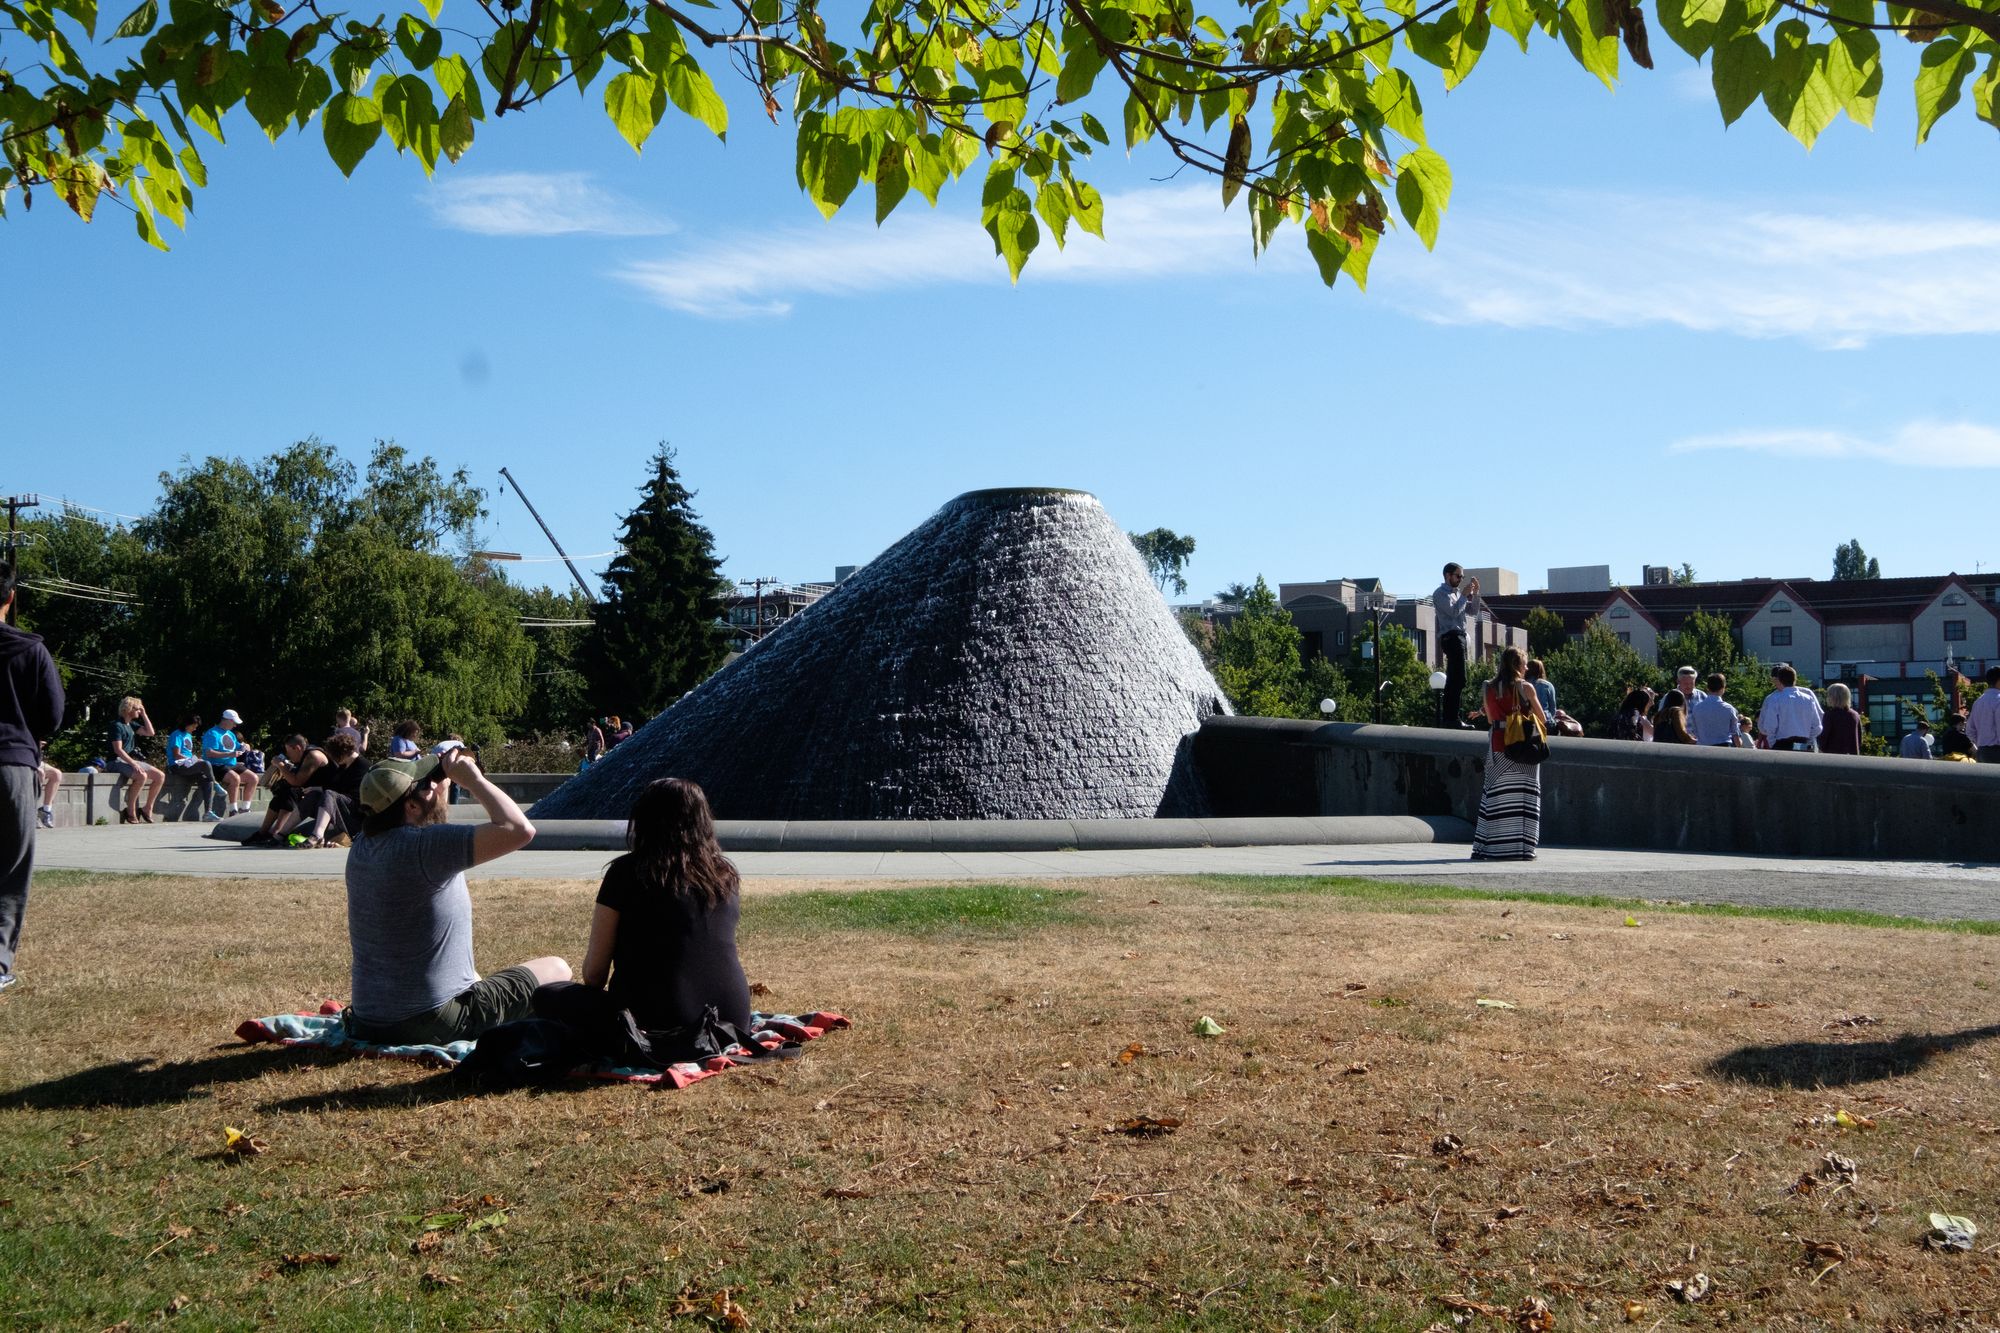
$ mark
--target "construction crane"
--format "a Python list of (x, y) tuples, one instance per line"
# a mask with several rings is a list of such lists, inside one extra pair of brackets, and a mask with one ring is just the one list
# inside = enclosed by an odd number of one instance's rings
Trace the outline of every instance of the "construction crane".
[(585, 598), (587, 602), (595, 604), (596, 599), (575, 565), (530, 500), (505, 466), (498, 471), (523, 503), (562, 559)]

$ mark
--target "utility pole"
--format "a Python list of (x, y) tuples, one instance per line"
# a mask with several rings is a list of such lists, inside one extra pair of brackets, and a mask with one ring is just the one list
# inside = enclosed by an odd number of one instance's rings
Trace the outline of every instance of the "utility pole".
[(506, 467), (501, 467), (498, 472), (509, 483), (561, 557), (588, 603), (594, 604), (596, 599), (576, 567), (539, 513)]
[(751, 638), (753, 642), (762, 638), (765, 633), (763, 607), (763, 589), (767, 586), (777, 586), (781, 584), (780, 579), (759, 577), (754, 579), (740, 579), (736, 581), (739, 586), (753, 586), (755, 597), (755, 616)]
[[(29, 493), (6, 496), (0, 503), (5, 503), (7, 511), (7, 530), (5, 550), (5, 558), (9, 566), (13, 564), (20, 540), (17, 534), (17, 518), (21, 510), (39, 507), (40, 502), (38, 494)], [(4, 617), (10, 623), (14, 622), (15, 614), (11, 604)]]

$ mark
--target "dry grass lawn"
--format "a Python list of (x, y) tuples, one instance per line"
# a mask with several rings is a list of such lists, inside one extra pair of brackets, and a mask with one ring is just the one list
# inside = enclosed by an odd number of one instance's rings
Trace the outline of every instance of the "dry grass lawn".
[[(606, 1084), (482, 1095), (418, 1067), (235, 1045), (236, 1022), (344, 994), (347, 958), (338, 884), (53, 877), (37, 886), (17, 990), (0, 1001), (0, 1325), (9, 1328), (906, 1328), (1568, 1328), (1589, 1325), (1990, 1329), (2000, 1326), (2000, 1056), (1995, 936), (1654, 911), (1442, 899), (1340, 883), (1098, 880), (1022, 888), (753, 884), (742, 944), (746, 967), (776, 1010), (838, 1009), (856, 1021), (787, 1064), (732, 1072), (680, 1093)], [(579, 954), (594, 885), (511, 880), (474, 886), (480, 957), (489, 968), (549, 950)], [(1983, 1227), (1970, 1253), (1925, 1248), (1931, 1211), (1969, 1216)], [(248, 1160), (220, 1154), (226, 1125), (269, 1145)]]

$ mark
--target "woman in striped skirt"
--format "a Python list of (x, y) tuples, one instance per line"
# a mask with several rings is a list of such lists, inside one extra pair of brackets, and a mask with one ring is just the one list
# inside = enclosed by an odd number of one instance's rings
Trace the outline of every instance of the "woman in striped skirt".
[(1524, 680), (1525, 659), (1519, 648), (1509, 647), (1501, 654), (1495, 679), (1485, 686), (1485, 713), (1492, 725), (1489, 753), (1475, 832), (1472, 860), (1534, 860), (1539, 838), (1540, 812), (1539, 765), (1518, 763), (1505, 756), (1503, 742), (1505, 719), (1517, 709), (1531, 713), (1548, 723), (1533, 688)]

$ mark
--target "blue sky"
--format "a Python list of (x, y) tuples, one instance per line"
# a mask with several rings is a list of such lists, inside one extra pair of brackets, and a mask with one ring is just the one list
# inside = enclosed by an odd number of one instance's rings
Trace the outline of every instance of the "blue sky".
[[(487, 545), (546, 558), (552, 551), (496, 472), (508, 465), (573, 553), (607, 553), (656, 441), (671, 441), (732, 578), (815, 579), (872, 556), (961, 490), (1039, 483), (1092, 490), (1128, 530), (1165, 526), (1196, 537), (1191, 595), (1264, 573), (1272, 582), (1377, 573), (1403, 592), (1427, 591), (1444, 559), (1516, 569), (1530, 588), (1554, 565), (1692, 563), (1704, 578), (1826, 574), (1835, 544), (1857, 536), (1890, 575), (1938, 573), (2000, 562), (1986, 489), (2000, 484), (2000, 409), (1990, 400), (2000, 304), (2000, 143), (1961, 106), (1917, 149), (1909, 79), (1915, 48), (1896, 50), (1873, 132), (1838, 120), (1808, 155), (1757, 106), (1725, 133), (1701, 69), (1659, 38), (1657, 72), (1634, 71), (1613, 95), (1547, 42), (1526, 57), (1499, 41), (1456, 93), (1423, 80), (1431, 142), (1452, 161), (1456, 190), (1435, 254), (1400, 230), (1379, 248), (1369, 293), (1320, 286), (1295, 228), (1253, 263), (1242, 205), (1225, 214), (1210, 178), (1169, 180), (1159, 154), (1104, 151), (1085, 173), (1107, 195), (1107, 243), (1073, 232), (1067, 255), (1045, 246), (1013, 288), (976, 222), (976, 178), (929, 211), (916, 195), (878, 232), (868, 198), (828, 224), (795, 188), (791, 139), (721, 74), (734, 119), (728, 145), (671, 118), (636, 157), (603, 118), (598, 91), (480, 127), (475, 150), (432, 180), (382, 145), (344, 181), (312, 132), (271, 147), (247, 122), (207, 156), (212, 184), (169, 255), (146, 248), (111, 207), (86, 229), (48, 199), (0, 224), (11, 289), (1, 485), (136, 515), (182, 456), (265, 453), (315, 434), (359, 459), (378, 436), (469, 469), (492, 493)], [(520, 575), (558, 583), (562, 567), (538, 563)]]

